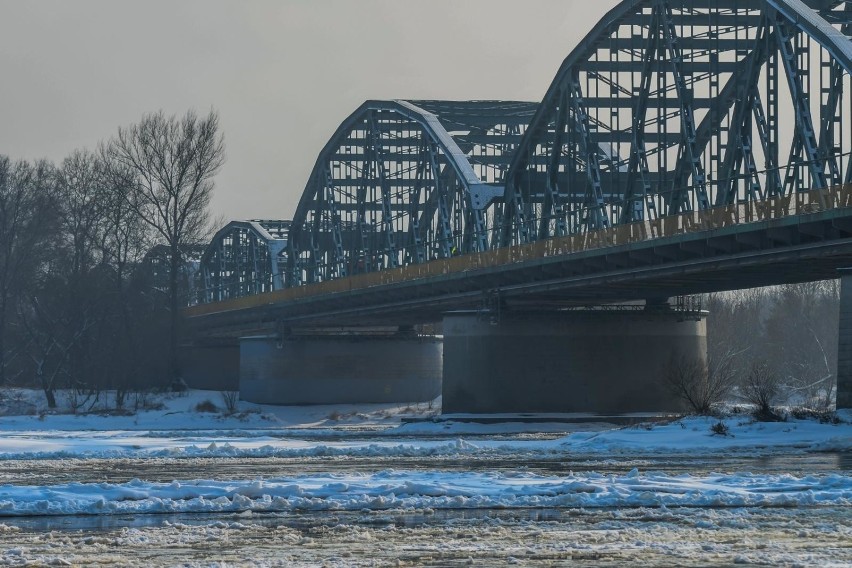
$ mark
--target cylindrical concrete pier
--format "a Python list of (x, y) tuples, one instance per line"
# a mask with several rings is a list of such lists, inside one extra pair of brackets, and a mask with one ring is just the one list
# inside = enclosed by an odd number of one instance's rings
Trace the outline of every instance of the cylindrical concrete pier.
[(224, 340), (182, 345), (180, 351), (180, 358), (182, 373), (182, 377), (190, 388), (210, 390), (229, 391), (235, 391), (239, 389), (239, 346), (237, 340)]
[(478, 314), (469, 312), (449, 313), (444, 319), (443, 413), (583, 412), (611, 414), (618, 413), (679, 411), (683, 404), (665, 387), (664, 374), (673, 357), (706, 358), (706, 322), (671, 310), (571, 310), (558, 312), (519, 314), (504, 312), (496, 323)]
[(340, 334), (342, 335), (292, 336), (281, 340), (271, 336), (246, 337), (240, 340), (240, 393), (243, 400), (260, 403), (296, 405), (305, 404), (333, 404), (431, 401), (441, 393), (442, 343), (440, 338), (414, 336), (405, 334), (371, 335)]

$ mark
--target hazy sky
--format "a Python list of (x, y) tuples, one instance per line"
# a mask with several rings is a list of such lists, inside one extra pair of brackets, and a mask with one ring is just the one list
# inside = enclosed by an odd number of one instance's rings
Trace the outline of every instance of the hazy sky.
[(227, 162), (217, 180), (212, 213), (229, 218), (290, 218), (318, 153), (340, 122), (365, 100), (403, 98), (540, 100), (563, 59), (616, 0), (152, 0), (0, 0), (0, 63), (3, 73), (0, 113), (0, 153), (16, 158), (47, 158), (58, 162), (77, 147), (94, 149), (99, 141), (114, 135), (118, 126), (138, 121), (145, 112), (160, 110), (181, 114), (191, 107), (203, 113), (212, 107), (219, 111), (227, 149)]

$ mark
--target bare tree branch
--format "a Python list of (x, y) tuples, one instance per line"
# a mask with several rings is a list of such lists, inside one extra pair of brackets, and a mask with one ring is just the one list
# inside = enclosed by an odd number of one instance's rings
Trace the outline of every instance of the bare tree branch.
[(170, 367), (173, 379), (180, 375), (177, 360), (177, 331), (180, 302), (179, 275), (185, 248), (200, 241), (208, 221), (208, 208), (214, 186), (213, 179), (224, 163), (224, 142), (219, 130), (219, 117), (213, 110), (201, 119), (191, 110), (180, 119), (175, 116), (167, 117), (161, 112), (145, 115), (139, 123), (118, 130), (118, 134), (105, 148), (105, 154), (118, 166), (133, 173), (132, 191), (128, 193), (127, 205), (158, 234), (169, 251), (169, 292), (171, 315)]

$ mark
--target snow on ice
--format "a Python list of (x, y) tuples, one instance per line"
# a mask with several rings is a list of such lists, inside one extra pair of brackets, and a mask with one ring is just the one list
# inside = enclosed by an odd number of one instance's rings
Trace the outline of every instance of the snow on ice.
[[(280, 407), (241, 404), (244, 412), (234, 415), (196, 412), (198, 402), (215, 399), (220, 393), (196, 390), (187, 395), (162, 398), (163, 408), (139, 412), (132, 416), (106, 416), (99, 414), (45, 414), (0, 416), (0, 459), (195, 457), (294, 457), (349, 456), (371, 457), (464, 456), (498, 456), (502, 454), (628, 455), (685, 454), (769, 455), (783, 453), (852, 450), (852, 412), (840, 411), (841, 424), (824, 424), (812, 419), (770, 423), (755, 422), (743, 414), (725, 419), (731, 435), (713, 435), (710, 428), (718, 420), (704, 417), (685, 418), (665, 424), (620, 427), (603, 423), (512, 423), (484, 424), (456, 421), (401, 423), (401, 418), (433, 413), (427, 406), (391, 405)], [(528, 431), (536, 436), (521, 436)]]
[(72, 483), (47, 487), (0, 485), (0, 516), (220, 512), (246, 511), (261, 512), (397, 510), (482, 509), (534, 507), (541, 508), (664, 507), (784, 507), (814, 505), (849, 506), (852, 502), (852, 477), (837, 474), (820, 476), (717, 474), (701, 476), (654, 473), (643, 474), (636, 469), (622, 476), (591, 473), (548, 476), (526, 473), (412, 471), (318, 475), (246, 481), (199, 480), (165, 483), (155, 483), (138, 480), (120, 484), (102, 483)]
[[(193, 392), (189, 396), (165, 398), (163, 408), (125, 417), (50, 415), (0, 417), (0, 460), (87, 459), (131, 458), (135, 459), (221, 457), (373, 457), (380, 458), (444, 456), (469, 458), (513, 456), (571, 459), (581, 455), (617, 459), (627, 456), (682, 455), (771, 455), (825, 451), (846, 452), (852, 450), (852, 415), (845, 411), (839, 424), (790, 419), (786, 422), (758, 423), (743, 415), (728, 417), (729, 436), (712, 435), (711, 426), (717, 419), (692, 417), (661, 424), (620, 427), (604, 424), (488, 424), (437, 422), (400, 423), (400, 416), (416, 409), (376, 405), (361, 409), (332, 407), (283, 408), (265, 407), (237, 416), (196, 412), (196, 403), (217, 393)], [(75, 483), (45, 486), (0, 485), (0, 515), (102, 514), (179, 512), (417, 509), (539, 507), (657, 507), (847, 505), (852, 499), (852, 477), (840, 474), (798, 477), (790, 475), (675, 475), (632, 472), (621, 477), (590, 472), (567, 475), (541, 475), (527, 472), (386, 471), (243, 481), (199, 480), (159, 483), (137, 480), (126, 483)], [(537, 436), (520, 435), (527, 429)]]

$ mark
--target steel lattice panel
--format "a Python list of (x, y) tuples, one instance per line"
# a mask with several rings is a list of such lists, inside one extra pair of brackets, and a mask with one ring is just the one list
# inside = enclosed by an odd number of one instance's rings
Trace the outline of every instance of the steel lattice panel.
[(485, 250), (491, 247), (501, 221), (496, 203), (501, 198), (511, 155), (536, 107), (533, 103), (493, 101), (370, 101), (345, 120), (318, 159), (294, 219), (291, 234), (289, 285), (316, 282)]
[(850, 44), (852, 9), (847, 2), (751, 1), (650, 1), (625, 2), (614, 8), (567, 58), (551, 86), (513, 160), (507, 186), (505, 221), (501, 244), (521, 243), (628, 223), (852, 182), (850, 163)]

